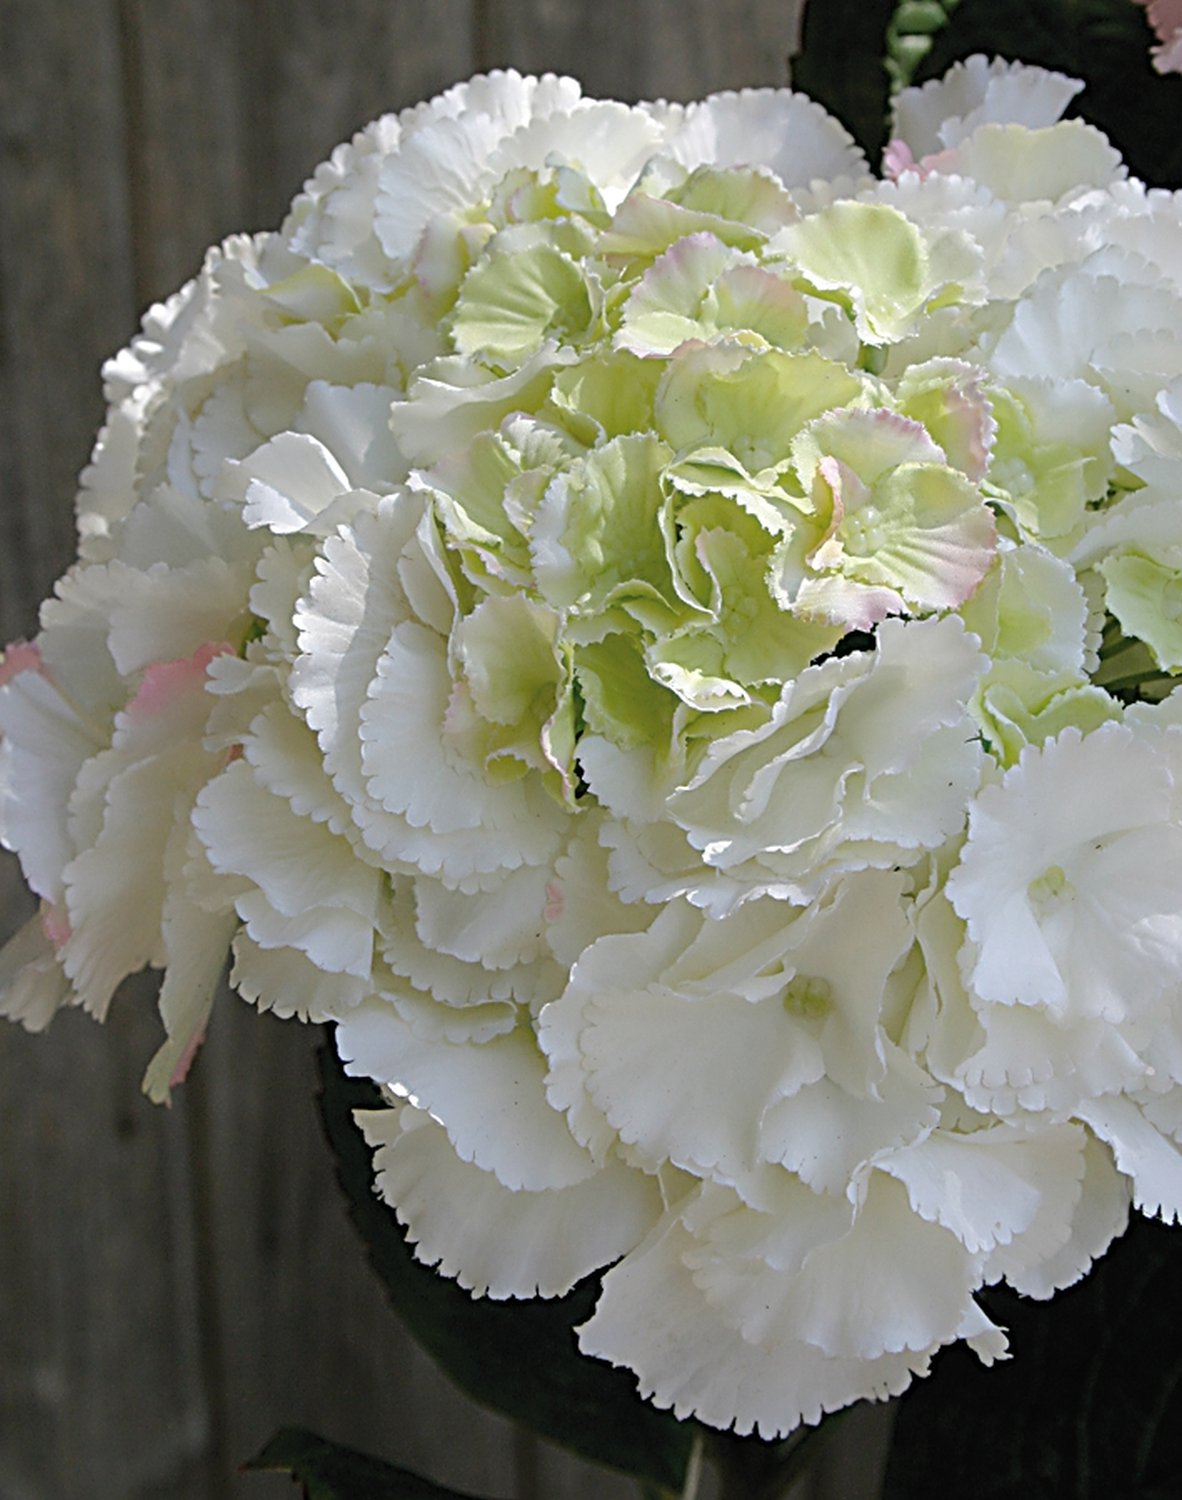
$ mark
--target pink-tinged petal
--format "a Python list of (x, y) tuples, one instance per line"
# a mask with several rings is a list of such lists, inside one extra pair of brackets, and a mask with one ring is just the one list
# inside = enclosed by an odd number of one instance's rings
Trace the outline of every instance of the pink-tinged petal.
[(207, 1029), (203, 1028), (192, 1037), (177, 1064), (169, 1080), (169, 1089), (176, 1087), (185, 1081), (193, 1061), (205, 1040)]
[(20, 673), (28, 671), (43, 671), (43, 664), (37, 643), (18, 641), (5, 648), (0, 657), (0, 687), (4, 686)]
[(558, 883), (552, 881), (546, 886), (545, 903), (543, 914), (547, 923), (555, 922), (561, 919), (565, 909), (565, 897), (563, 889)]
[(64, 945), (71, 935), (71, 928), (67, 912), (62, 905), (42, 901), (39, 915), (43, 932), (57, 950)]
[(809, 552), (787, 548), (778, 586), (792, 608), (861, 628), (854, 620), (876, 621), (903, 606), (911, 610), (955, 608), (973, 593), (990, 568), (996, 549), (996, 526), (991, 512), (969, 475), (945, 463), (946, 455), (923, 424), (890, 411), (845, 410), (819, 418), (794, 443), (797, 470), (803, 482), (831, 490), (838, 478), (842, 516), (832, 536), (813, 543)]
[(903, 614), (907, 612), (906, 602), (898, 591), (884, 586), (871, 586), (834, 574), (806, 579), (801, 585), (794, 602), (794, 610), (803, 617), (823, 619), (851, 631), (870, 631), (890, 614)]
[(1149, 0), (1147, 7), (1148, 18), (1160, 41), (1164, 43), (1175, 39), (1175, 34), (1182, 29), (1182, 0)]
[(953, 173), (956, 169), (958, 153), (951, 149), (925, 155), (917, 161), (907, 143), (898, 137), (890, 141), (884, 150), (882, 168), (884, 178), (896, 182), (904, 172), (915, 172), (922, 181), (933, 173)]
[(991, 408), (980, 387), (979, 381), (951, 387), (947, 394), (947, 427), (940, 431), (941, 443), (951, 462), (975, 481), (983, 479), (987, 471), (997, 427)]
[(903, 375), (896, 394), (902, 411), (922, 424), (944, 453), (948, 463), (979, 484), (987, 472), (997, 432), (997, 423), (983, 385), (983, 373), (979, 368), (956, 359), (938, 358), (912, 368)]
[(45, 1029), (58, 1011), (73, 1000), (70, 986), (55, 952), (47, 941), (38, 918), (34, 917), (24, 924), (0, 949), (0, 1016), (19, 1023), (28, 1031), (37, 1032)]
[(190, 657), (177, 660), (156, 662), (146, 667), (139, 687), (127, 707), (128, 714), (135, 718), (151, 717), (167, 711), (179, 697), (196, 683), (204, 681), (209, 664), (216, 656), (233, 653), (234, 648), (227, 642), (206, 642)]
[[(845, 516), (844, 488), (848, 484), (855, 487), (859, 500), (865, 497), (865, 488), (849, 468), (831, 455), (827, 455), (820, 460), (813, 487), (813, 497), (818, 516), (823, 516), (828, 508), (829, 520), (823, 533), (805, 558), (811, 567), (839, 566), (843, 548), (836, 534)], [(827, 493), (828, 503), (824, 504)]]
[(1182, 24), (1170, 37), (1164, 39), (1161, 46), (1152, 50), (1154, 69), (1161, 74), (1172, 73), (1182, 73)]
[(959, 152), (952, 148), (926, 155), (919, 161), (917, 169), (924, 180), (933, 173), (942, 174), (953, 174), (957, 172), (959, 159)]
[(910, 148), (902, 138), (895, 138), (889, 142), (884, 150), (882, 162), (882, 171), (884, 178), (895, 182), (905, 171), (917, 171), (918, 167)]

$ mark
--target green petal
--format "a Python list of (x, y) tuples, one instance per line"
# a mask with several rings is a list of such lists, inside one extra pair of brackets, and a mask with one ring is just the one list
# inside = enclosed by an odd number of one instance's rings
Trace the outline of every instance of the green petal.
[(784, 254), (799, 268), (805, 287), (844, 306), (854, 320), (860, 338), (870, 346), (894, 342), (914, 331), (916, 317), (924, 311), (963, 302), (978, 304), (986, 299), (981, 248), (962, 230), (933, 230), (928, 238), (902, 213), (890, 206), (842, 200), (779, 233), (769, 249)]
[[(545, 239), (522, 245), (511, 230), (497, 236), (463, 282), (452, 318), (452, 337), (458, 353), (508, 363), (519, 363), (537, 348), (548, 334), (554, 333), (568, 341), (578, 341), (587, 334), (594, 318), (592, 292), (578, 263)], [(531, 225), (529, 238), (536, 238)]]
[(574, 669), (582, 699), (586, 727), (626, 748), (670, 742), (676, 699), (672, 693), (653, 679), (646, 666), (636, 637), (615, 633), (598, 642), (575, 648)]
[(532, 539), (538, 584), (544, 595), (558, 607), (601, 608), (624, 598), (650, 600), (667, 613), (675, 597), (660, 519), (663, 496), (659, 476), (670, 455), (664, 444), (651, 434), (619, 437), (588, 454), (553, 481), (540, 505)]
[(1120, 719), (1120, 706), (1106, 691), (1073, 674), (1040, 672), (1020, 660), (994, 661), (969, 706), (981, 726), (990, 749), (1005, 766), (1015, 763), (1026, 745), (1040, 745), (1071, 726), (1086, 734), (1106, 722)]
[(917, 227), (899, 211), (886, 205), (841, 201), (787, 229), (777, 239), (776, 248), (784, 250), (798, 266), (815, 291), (841, 291), (859, 325), (860, 335), (870, 343), (889, 342), (901, 336), (934, 290), (926, 242)]
[(630, 353), (599, 354), (560, 371), (554, 381), (551, 399), (555, 417), (582, 443), (591, 446), (625, 434), (647, 432), (653, 429), (655, 393), (664, 368), (659, 362), (641, 359)]
[(1107, 607), (1119, 622), (1125, 635), (1138, 638), (1148, 645), (1158, 663), (1168, 672), (1182, 671), (1182, 559), (1171, 549), (1173, 564), (1165, 558), (1152, 559), (1132, 550), (1108, 556), (1097, 567), (1107, 581)]
[(745, 334), (757, 341), (783, 348), (796, 348), (803, 343), (808, 321), (805, 300), (785, 279), (752, 263), (711, 235), (697, 233), (678, 242), (652, 265), (627, 299), (615, 344), (643, 355), (668, 354), (688, 340), (710, 341), (724, 334)]
[(526, 768), (557, 772), (565, 795), (573, 796), (574, 715), (566, 653), (560, 642), (561, 618), (546, 606), (520, 594), (486, 597), (453, 631), (452, 647), (468, 698), (455, 697), (449, 711), (449, 738), (462, 738), (495, 779), (514, 778)]
[(655, 402), (657, 430), (683, 456), (702, 446), (728, 450), (749, 475), (782, 463), (789, 455), (792, 439), (808, 422), (831, 408), (845, 406), (861, 397), (863, 383), (842, 366), (814, 353), (792, 354), (773, 349), (754, 353), (731, 344), (685, 350), (670, 362)]
[(844, 571), (858, 581), (897, 588), (911, 606), (921, 609), (954, 608), (970, 596), (989, 570), (996, 548), (996, 530), (992, 515), (971, 482), (956, 470), (938, 464), (906, 464), (893, 471), (873, 492), (875, 503), (846, 518), (840, 530), (849, 561)]

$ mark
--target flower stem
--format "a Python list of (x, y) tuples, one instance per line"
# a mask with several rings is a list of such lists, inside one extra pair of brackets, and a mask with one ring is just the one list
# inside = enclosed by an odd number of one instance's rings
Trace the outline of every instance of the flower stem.
[(827, 1415), (818, 1426), (800, 1428), (785, 1440), (765, 1442), (752, 1438), (738, 1438), (726, 1433), (711, 1434), (707, 1454), (719, 1478), (718, 1500), (787, 1500), (799, 1480), (813, 1469), (821, 1452), (833, 1439), (851, 1408)]
[(687, 1466), (680, 1500), (699, 1500), (705, 1468), (704, 1458), (705, 1452), (705, 1435), (699, 1431), (694, 1438)]

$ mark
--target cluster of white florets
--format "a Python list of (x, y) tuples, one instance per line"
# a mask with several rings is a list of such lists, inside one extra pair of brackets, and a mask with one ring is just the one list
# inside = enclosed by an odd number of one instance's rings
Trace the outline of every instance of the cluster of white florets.
[(634, 1370), (644, 1393), (681, 1414), (771, 1436), (858, 1398), (899, 1392), (956, 1338), (990, 1361), (1006, 1349), (973, 1293), (998, 1279), (1039, 1297), (1078, 1279), (1138, 1208), (1174, 1220), (1182, 1211), (1182, 724), (1170, 687), (1182, 664), (1182, 203), (1134, 183), (1099, 132), (1058, 118), (1078, 86), (1052, 73), (975, 60), (900, 98), (883, 181), (822, 109), (790, 92), (730, 93), (688, 107), (585, 101), (572, 81), (493, 74), (368, 128), (316, 172), (279, 233), (229, 240), (106, 369), (109, 416), (80, 495), (80, 559), (44, 607), (37, 641), (8, 651), (0, 685), (0, 825), (42, 907), (0, 957), (2, 1010), (36, 1028), (65, 1003), (102, 1015), (126, 974), (160, 967), (165, 1038), (145, 1087), (165, 1099), (200, 1043), (228, 945), (238, 993), (282, 1015), (332, 1022), (346, 1067), (383, 1085), (389, 1107), (363, 1114), (381, 1189), (429, 1264), (492, 1297), (555, 1295), (612, 1262), (581, 1347)]

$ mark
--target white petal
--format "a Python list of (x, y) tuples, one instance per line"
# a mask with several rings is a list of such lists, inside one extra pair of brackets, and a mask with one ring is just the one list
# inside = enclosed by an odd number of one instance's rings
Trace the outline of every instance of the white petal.
[(250, 528), (266, 527), (279, 534), (305, 530), (339, 496), (353, 488), (345, 472), (323, 443), (306, 433), (282, 432), (258, 449), (247, 459), (227, 463), (217, 498), (244, 502), (244, 520)]
[(390, 827), (399, 831), (383, 846), (390, 855), (417, 862), (426, 873), (443, 872), (448, 879), (545, 862), (555, 853), (564, 813), (532, 774), (519, 782), (493, 783), (485, 779), (479, 767), (460, 761), (443, 736), (452, 683), (446, 661), (446, 641), (421, 625), (409, 622), (395, 626), (360, 712), (362, 762), (368, 798), (392, 819)]
[(234, 963), (230, 981), (241, 997), (264, 1011), (271, 1011), (283, 1018), (295, 1017), (315, 1024), (337, 1019), (361, 1003), (370, 991), (368, 980), (345, 973), (327, 972), (298, 949), (287, 947), (263, 949), (245, 931), (240, 930), (233, 942)]
[(987, 1038), (982, 1046), (970, 1051), (955, 1069), (964, 1098), (976, 1109), (1006, 1117), (1017, 1110), (1071, 1112), (1079, 1099), (1143, 1087), (1150, 1069), (1130, 1039), (1108, 1020), (1090, 1018), (1070, 1024), (1054, 1023), (1041, 1011), (1023, 1006), (982, 1006), (977, 1015)]
[(355, 386), (341, 386), (314, 379), (308, 386), (303, 409), (296, 420), (296, 430), (307, 433), (321, 443), (348, 479), (346, 488), (386, 492), (405, 477), (405, 466), (389, 427), (390, 406), (398, 394), (392, 387), (362, 383)]
[(22, 672), (0, 687), (0, 837), (5, 847), (19, 853), (25, 877), (33, 891), (52, 903), (62, 899), (62, 871), (77, 851), (67, 825), (67, 805), (82, 766), (102, 745), (97, 727), (82, 720), (48, 680), (37, 672)]
[(252, 720), (249, 731), (243, 738), (243, 753), (260, 786), (288, 801), (295, 815), (326, 825), (335, 834), (347, 835), (353, 828), (349, 808), (325, 773), (315, 738), (302, 719), (292, 714), (285, 704), (272, 702)]
[(459, 1006), (445, 1003), (433, 992), (416, 992), (405, 987), (384, 985), (380, 997), (389, 1003), (416, 1036), (428, 1043), (481, 1044), (513, 1030), (519, 1021), (519, 1007), (510, 1000), (492, 1000)]
[(244, 613), (247, 591), (253, 568), (255, 547), (248, 544), (243, 558), (231, 562), (212, 556), (175, 569), (159, 562), (144, 570), (129, 568), (117, 560), (109, 565), (109, 580), (114, 596), (108, 645), (119, 672), (127, 677), (156, 661), (186, 658), (206, 642), (225, 639)]
[(396, 1209), (420, 1260), (439, 1269), (475, 1295), (498, 1298), (564, 1295), (579, 1279), (617, 1258), (638, 1242), (661, 1211), (656, 1182), (615, 1162), (576, 1185), (532, 1191), (507, 1189), (496, 1177), (457, 1156), (444, 1130), (425, 1112), (403, 1105), (389, 1110), (356, 1112), (355, 1117), (374, 1150), (378, 1192)]
[(1170, 819), (1171, 758), (1153, 737), (1113, 722), (1085, 736), (1070, 728), (1040, 748), (1028, 747), (1000, 783), (985, 788), (971, 808), (969, 839), (946, 888), (975, 945), (968, 976), (977, 995), (990, 1002), (1048, 1007), (1060, 1015), (1101, 1015), (1116, 1021), (1144, 1006), (1180, 975), (1182, 929), (1177, 914), (1182, 897), (1182, 834)]
[(203, 749), (202, 736), (212, 699), (204, 691), (209, 652), (199, 652), (190, 660), (157, 663), (146, 671), (136, 695), (118, 718), (111, 746), (86, 764), (75, 787), (71, 807), (72, 830), (83, 850), (62, 872), (71, 931), (62, 949), (62, 960), (82, 1004), (101, 1018), (119, 981), (147, 964), (162, 967), (167, 957), (161, 927), (164, 901), (169, 889), (169, 851), (174, 829), (185, 826), (197, 791), (217, 769), (220, 759)]
[(986, 123), (1019, 123), (1035, 129), (1055, 123), (1084, 83), (1037, 67), (995, 59), (992, 63), (979, 53), (952, 66), (944, 75), (921, 86), (902, 89), (893, 99), (893, 134), (904, 139), (918, 158), (956, 145), (979, 125)]
[(430, 1112), (444, 1126), (460, 1158), (494, 1175), (508, 1188), (533, 1190), (566, 1187), (592, 1176), (596, 1164), (571, 1135), (564, 1118), (547, 1104), (544, 1088), (545, 1064), (531, 1034), (523, 1027), (480, 1044), (454, 1044), (417, 1035), (388, 1003), (371, 999), (341, 1021), (337, 1030), (337, 1047), (349, 1073), (374, 1078)]
[(607, 1274), (595, 1315), (578, 1330), (581, 1351), (633, 1369), (642, 1395), (681, 1418), (693, 1416), (712, 1426), (773, 1438), (787, 1435), (802, 1422), (817, 1423), (826, 1411), (836, 1410), (860, 1398), (883, 1400), (906, 1389), (915, 1374), (927, 1374), (931, 1351), (849, 1359), (827, 1357), (821, 1351), (789, 1336), (753, 1343), (745, 1340), (720, 1308), (705, 1301), (684, 1261), (695, 1242), (673, 1211), (645, 1241)]
[[(478, 953), (472, 960), (462, 959), (422, 941), (416, 924), (416, 888), (433, 883), (426, 877), (399, 877), (393, 882), (389, 916), (383, 921), (382, 954), (394, 973), (410, 981), (413, 986), (449, 1005), (466, 1007), (490, 1001), (513, 1000), (536, 1009), (562, 990), (566, 977), (565, 969), (544, 957), (498, 969), (486, 967)], [(469, 899), (441, 886), (442, 899), (454, 896), (461, 904)]]
[(71, 989), (54, 947), (44, 929), (41, 916), (37, 915), (24, 924), (0, 949), (0, 1015), (18, 1022), (29, 1031), (42, 1031), (60, 1008), (71, 1001)]
[(851, 1095), (827, 1078), (805, 1087), (797, 1094), (770, 1104), (760, 1125), (760, 1152), (764, 1159), (781, 1165), (798, 1174), (813, 1191), (845, 1195), (859, 1168), (877, 1154), (925, 1137), (937, 1122), (940, 1091), (930, 1078), (898, 1049), (887, 1046), (887, 1071), (877, 1087), (878, 1097)]
[(245, 878), (255, 888), (237, 897), (236, 906), (253, 939), (262, 947), (296, 946), (325, 969), (365, 978), (370, 971), (380, 874), (357, 859), (348, 841), (333, 835), (326, 826), (298, 816), (287, 801), (263, 789), (245, 761), (236, 761), (202, 791), (192, 820), (216, 872)]
[(1147, 1216), (1160, 1218), (1167, 1223), (1175, 1223), (1182, 1219), (1182, 1151), (1150, 1123), (1138, 1106), (1129, 1099), (1111, 1096), (1083, 1103), (1075, 1111), (1077, 1117), (1089, 1124), (1099, 1137), (1110, 1144), (1118, 1169), (1132, 1179), (1134, 1205)]
[(450, 212), (462, 215), (484, 197), (495, 180), (488, 161), (507, 132), (502, 124), (486, 115), (468, 112), (462, 119), (442, 118), (422, 126), (381, 164), (376, 202), (375, 231), (385, 253), (395, 260), (411, 255), (420, 234), (433, 217)]
[(401, 496), (377, 516), (359, 521), (356, 535), (348, 532), (326, 540), (307, 597), (298, 604), (295, 616), (302, 655), (292, 668), (291, 687), (293, 699), (318, 737), (327, 770), (346, 799), (354, 804), (365, 799), (357, 725), (370, 680), (394, 624), (409, 614), (409, 604), (399, 582), (399, 560), (423, 514), (423, 499), (409, 494)]
[(689, 167), (705, 164), (720, 167), (754, 165), (769, 167), (787, 187), (807, 186), (812, 180), (860, 176), (866, 172), (865, 158), (843, 126), (810, 98), (784, 90), (749, 89), (716, 94), (687, 108), (684, 124), (670, 141), (669, 153)]
[[(1069, 1239), (1055, 1254), (1023, 1264), (1010, 1262), (1005, 1268), (1005, 1278), (1010, 1285), (1025, 1295), (1044, 1299), (1079, 1280), (1127, 1227), (1132, 1185), (1115, 1167), (1110, 1150), (1089, 1133), (1084, 1153), (1085, 1169), (1082, 1185), (1082, 1194), (1071, 1221)], [(991, 1263), (986, 1269), (986, 1277), (991, 1276), (994, 1268)], [(1023, 1248), (1020, 1238), (1015, 1247), (1020, 1253)]]
[(564, 161), (579, 168), (600, 191), (610, 212), (619, 203), (647, 162), (663, 145), (665, 133), (657, 119), (649, 112), (610, 100), (584, 100), (580, 100), (569, 112), (555, 113), (522, 126), (501, 145), (490, 164), (498, 176), (521, 165), (535, 170)]
[[(878, 1165), (906, 1185), (912, 1209), (922, 1217), (950, 1229), (970, 1252), (991, 1251), (1026, 1237), (1021, 1253), (1001, 1258), (997, 1270), (1003, 1273), (1010, 1261), (1044, 1260), (1060, 1249), (1068, 1238), (1070, 1221), (1079, 1196), (1084, 1167), (1085, 1133), (1070, 1125), (1048, 1126), (1034, 1134), (1017, 1127), (997, 1125), (966, 1135), (939, 1129), (922, 1142), (886, 1156)], [(1029, 1233), (1038, 1222), (1038, 1237)]]
[(884, 1353), (919, 1352), (953, 1339), (969, 1305), (971, 1292), (980, 1279), (975, 1261), (948, 1231), (919, 1219), (911, 1210), (904, 1189), (874, 1172), (851, 1230), (843, 1237), (810, 1253), (783, 1299), (783, 1318), (796, 1336), (834, 1358), (874, 1359)]
[(532, 962), (544, 952), (545, 912), (550, 876), (548, 867), (522, 869), (506, 875), (494, 889), (467, 894), (448, 890), (437, 881), (422, 879), (416, 880), (416, 928), (421, 942), (427, 947), (470, 963), (479, 962), (491, 969), (503, 969)]

